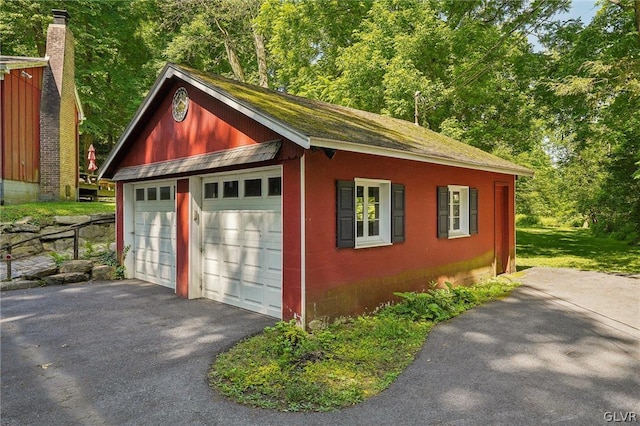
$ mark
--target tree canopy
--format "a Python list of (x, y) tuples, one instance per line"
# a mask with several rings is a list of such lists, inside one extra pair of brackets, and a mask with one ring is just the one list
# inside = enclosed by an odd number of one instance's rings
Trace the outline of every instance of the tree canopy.
[(589, 23), (578, 20), (559, 21), (556, 13), (568, 10), (571, 0), (201, 0), (149, 0), (61, 1), (5, 0), (0, 20), (3, 55), (43, 56), (47, 28), (53, 8), (66, 8), (72, 17), (69, 24), (76, 41), (76, 80), (87, 118), (82, 130), (81, 145), (95, 144), (100, 158), (112, 148), (165, 62), (170, 61), (282, 91), (409, 120), (485, 150), (536, 169), (536, 178), (518, 180), (517, 209), (530, 217), (555, 216), (561, 221), (588, 222), (594, 230), (637, 241), (640, 237), (640, 0), (600, 0), (595, 18)]

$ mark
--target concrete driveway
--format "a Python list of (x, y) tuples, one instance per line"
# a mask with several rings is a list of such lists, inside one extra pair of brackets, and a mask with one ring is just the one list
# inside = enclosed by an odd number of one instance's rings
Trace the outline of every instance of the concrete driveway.
[(534, 267), (519, 279), (525, 283), (510, 296), (479, 307), (434, 328), (416, 360), (387, 391), (361, 404), (338, 412), (304, 414), (275, 412), (240, 406), (226, 400), (207, 388), (206, 371), (216, 353), (273, 323), (271, 319), (206, 300), (184, 300), (176, 298), (170, 290), (136, 281), (90, 284), (16, 291), (2, 294), (2, 424), (140, 424), (283, 425), (445, 424), (450, 425), (505, 424), (605, 424), (615, 416), (640, 419), (640, 280), (603, 274)]

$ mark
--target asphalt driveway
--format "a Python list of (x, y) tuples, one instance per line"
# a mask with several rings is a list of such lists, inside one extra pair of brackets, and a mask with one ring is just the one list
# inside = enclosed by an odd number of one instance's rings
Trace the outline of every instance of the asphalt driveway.
[(521, 280), (526, 283), (507, 298), (489, 303), (435, 327), (416, 360), (387, 391), (355, 407), (332, 413), (281, 413), (235, 405), (210, 390), (206, 382), (206, 371), (214, 356), (244, 337), (258, 332), (275, 320), (211, 301), (178, 299), (170, 290), (137, 281), (97, 283), (6, 292), (1, 295), (1, 424), (134, 424), (291, 425), (506, 424), (606, 424), (606, 420), (632, 411), (640, 421), (640, 280), (603, 274), (533, 267)]

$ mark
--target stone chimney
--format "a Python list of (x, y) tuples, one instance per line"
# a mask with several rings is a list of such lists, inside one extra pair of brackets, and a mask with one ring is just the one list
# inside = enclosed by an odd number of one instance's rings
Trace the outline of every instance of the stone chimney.
[(49, 60), (49, 66), (44, 69), (41, 107), (40, 130), (40, 199), (44, 201), (53, 200), (76, 200), (78, 181), (78, 108), (76, 102), (75, 82), (74, 41), (73, 36), (67, 25), (70, 15), (64, 10), (53, 10), (53, 23), (48, 26), (46, 49), (46, 56)]

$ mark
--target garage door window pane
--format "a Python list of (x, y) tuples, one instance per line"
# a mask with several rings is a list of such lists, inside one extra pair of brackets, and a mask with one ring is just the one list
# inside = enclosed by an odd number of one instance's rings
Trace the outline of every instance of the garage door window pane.
[(204, 198), (207, 199), (213, 199), (218, 198), (218, 185), (217, 181), (212, 183), (205, 183), (204, 188)]
[(268, 195), (271, 196), (280, 196), (281, 194), (281, 177), (270, 177), (272, 178), (268, 178)]
[(162, 186), (164, 187), (160, 187), (160, 200), (170, 200), (171, 198), (171, 188), (168, 186)]
[(139, 188), (141, 189), (136, 189), (136, 201), (144, 201), (145, 197), (145, 193), (144, 189), (143, 189)]
[(226, 198), (237, 198), (238, 196), (238, 192), (239, 184), (237, 180), (235, 181), (228, 181), (224, 182), (223, 191), (223, 197)]
[(248, 179), (244, 181), (244, 197), (258, 197), (262, 196), (262, 179)]
[(153, 187), (154, 188), (147, 188), (147, 200), (150, 201), (157, 200), (157, 188)]

